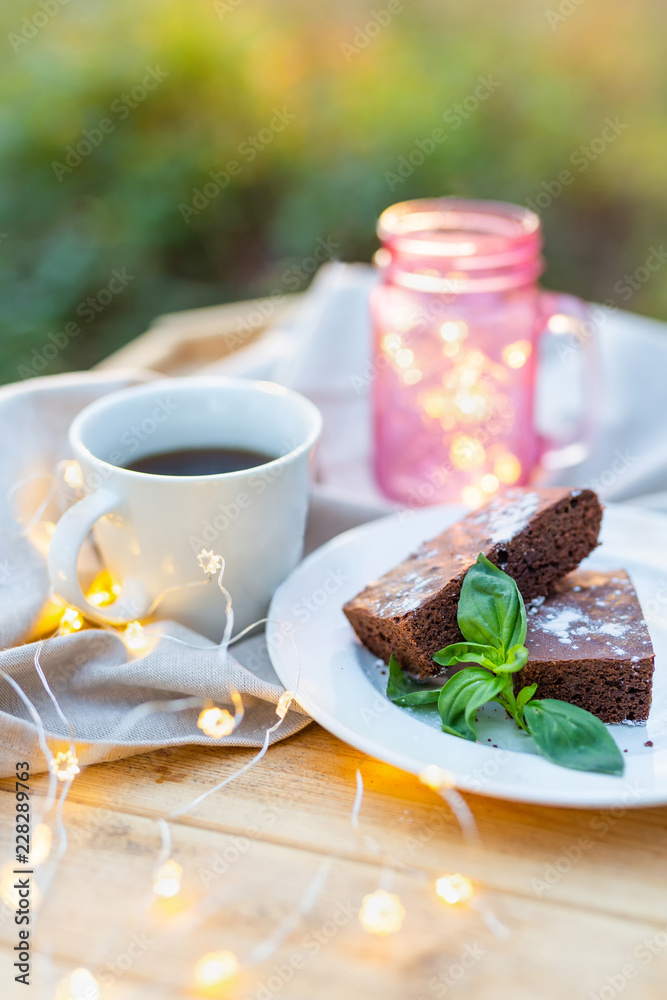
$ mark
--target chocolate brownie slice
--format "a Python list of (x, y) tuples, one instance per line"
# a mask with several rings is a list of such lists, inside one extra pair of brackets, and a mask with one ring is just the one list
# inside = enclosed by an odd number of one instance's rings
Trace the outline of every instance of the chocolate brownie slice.
[(644, 723), (648, 717), (651, 701), (654, 655), (650, 637), (634, 587), (625, 570), (608, 572), (576, 571), (557, 583), (552, 594), (538, 606), (527, 605), (527, 647), (530, 655), (526, 667), (515, 676), (515, 690), (537, 682), (536, 698), (554, 698), (574, 704), (596, 715), (605, 723)]
[(367, 648), (387, 662), (392, 651), (405, 669), (423, 678), (437, 674), (441, 669), (432, 659), (433, 652), (462, 639), (457, 623), (457, 606), (464, 576), (481, 551), (492, 562), (513, 577), (526, 601), (549, 592), (555, 581), (572, 571), (597, 545), (602, 509), (595, 493), (589, 489), (575, 490), (560, 488), (526, 489), (513, 488), (507, 491), (420, 547), (414, 554), (344, 605), (343, 610), (360, 640)]

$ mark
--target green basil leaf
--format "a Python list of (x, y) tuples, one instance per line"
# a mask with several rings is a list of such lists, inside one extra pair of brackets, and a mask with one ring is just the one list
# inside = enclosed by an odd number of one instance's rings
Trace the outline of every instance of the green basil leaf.
[(508, 652), (504, 663), (495, 669), (499, 673), (513, 673), (523, 669), (527, 662), (529, 654), (527, 648), (522, 645), (514, 645)]
[(466, 640), (473, 643), (493, 646), (504, 653), (515, 645), (523, 645), (526, 635), (526, 616), (524, 603), (515, 581), (494, 565), (481, 553), (476, 563), (468, 570), (462, 586), (457, 615), (458, 624)]
[(440, 689), (428, 688), (422, 686), (408, 677), (402, 669), (393, 653), (390, 657), (388, 682), (386, 692), (388, 698), (395, 704), (402, 706), (414, 706), (437, 703), (440, 693)]
[(522, 688), (516, 698), (517, 706), (520, 712), (534, 695), (537, 688), (537, 683)]
[(467, 667), (452, 676), (443, 687), (438, 702), (438, 708), (445, 731), (473, 741), (477, 739), (475, 716), (478, 708), (495, 698), (504, 687), (505, 680), (480, 667)]
[(589, 712), (568, 703), (553, 699), (528, 701), (524, 709), (524, 718), (532, 736), (543, 755), (556, 764), (576, 769), (621, 775), (624, 769), (624, 761), (621, 753), (603, 723)]
[(449, 645), (433, 655), (433, 660), (443, 666), (450, 666), (462, 662), (476, 662), (491, 669), (495, 669), (501, 661), (498, 651), (492, 647), (473, 643), (463, 642)]

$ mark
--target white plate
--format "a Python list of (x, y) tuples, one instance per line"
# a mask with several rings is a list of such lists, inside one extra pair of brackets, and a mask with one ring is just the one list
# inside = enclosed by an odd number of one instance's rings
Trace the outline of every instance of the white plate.
[[(611, 569), (624, 567), (631, 576), (645, 612), (656, 653), (653, 704), (647, 726), (610, 725), (609, 729), (627, 761), (623, 778), (577, 771), (556, 766), (537, 754), (530, 741), (506, 717), (500, 706), (486, 707), (478, 714), (480, 741), (474, 744), (441, 732), (436, 709), (406, 710), (393, 705), (385, 696), (386, 667), (360, 645), (341, 610), (342, 604), (413, 551), (420, 544), (462, 517), (462, 508), (449, 506), (399, 513), (351, 530), (335, 538), (305, 559), (275, 593), (269, 617), (291, 628), (300, 662), (298, 701), (313, 718), (337, 737), (366, 753), (409, 772), (420, 773), (431, 762), (450, 771), (458, 788), (496, 797), (530, 803), (584, 808), (667, 804), (667, 517), (624, 505), (609, 505), (604, 513), (600, 547), (582, 564), (583, 568)], [(298, 671), (296, 651), (278, 625), (270, 624), (266, 634), (275, 670), (287, 689), (296, 688)]]

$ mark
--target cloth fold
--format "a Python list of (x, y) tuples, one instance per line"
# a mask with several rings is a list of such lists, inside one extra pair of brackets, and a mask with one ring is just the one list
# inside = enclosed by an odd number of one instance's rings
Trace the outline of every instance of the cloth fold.
[[(266, 730), (278, 721), (275, 708), (283, 689), (271, 669), (263, 636), (243, 644), (235, 655), (225, 654), (220, 648), (175, 623), (159, 622), (146, 628), (146, 636), (162, 635), (146, 655), (132, 659), (117, 633), (94, 629), (53, 638), (42, 644), (35, 642), (9, 649), (0, 654), (0, 669), (15, 680), (39, 712), (51, 753), (68, 750), (72, 736), (41, 682), (35, 666), (35, 655), (39, 649), (39, 663), (62, 712), (71, 725), (80, 766), (120, 758), (160, 747), (187, 744), (261, 747)], [(27, 760), (33, 774), (48, 767), (28, 710), (19, 694), (1, 678), (0, 773), (5, 776), (15, 773), (15, 762)], [(221, 741), (215, 741), (197, 729), (197, 719), (202, 706), (169, 711), (166, 703), (189, 697), (209, 699), (233, 712), (231, 691), (241, 693), (245, 715), (235, 732)], [(272, 739), (281, 739), (301, 729), (311, 720), (296, 706), (290, 710)], [(154, 702), (150, 715), (132, 711)]]

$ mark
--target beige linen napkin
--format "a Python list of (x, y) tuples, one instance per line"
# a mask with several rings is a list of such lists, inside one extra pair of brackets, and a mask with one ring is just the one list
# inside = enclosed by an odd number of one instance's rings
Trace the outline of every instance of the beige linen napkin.
[[(61, 718), (38, 675), (35, 663), (38, 642), (25, 643), (49, 598), (45, 521), (57, 521), (70, 500), (56, 470), (59, 461), (70, 457), (66, 433), (75, 414), (99, 395), (154, 376), (147, 372), (81, 373), (37, 379), (0, 389), (0, 601), (0, 669), (20, 686), (42, 717), (51, 753), (69, 748), (71, 724), (80, 764), (117, 759), (158, 747), (180, 744), (261, 747), (267, 729), (277, 722), (275, 707), (283, 689), (271, 666), (263, 634), (237, 645), (227, 656), (211, 642), (172, 622), (158, 622), (145, 629), (181, 639), (180, 643), (161, 637), (146, 656), (133, 657), (115, 632), (94, 629), (48, 639), (41, 647), (40, 664), (66, 721)], [(14, 775), (16, 762), (28, 761), (33, 774), (47, 768), (27, 706), (5, 678), (0, 677), (0, 776)], [(198, 707), (173, 713), (157, 711), (143, 717), (128, 714), (139, 705), (191, 696), (207, 698), (232, 710), (230, 691), (240, 692), (246, 713), (233, 735), (214, 741), (197, 728)], [(376, 510), (333, 503), (325, 497), (314, 500), (308, 532), (311, 548), (342, 530), (378, 515)], [(271, 738), (274, 742), (305, 727), (310, 719), (295, 706)], [(92, 567), (96, 554), (88, 552)]]

